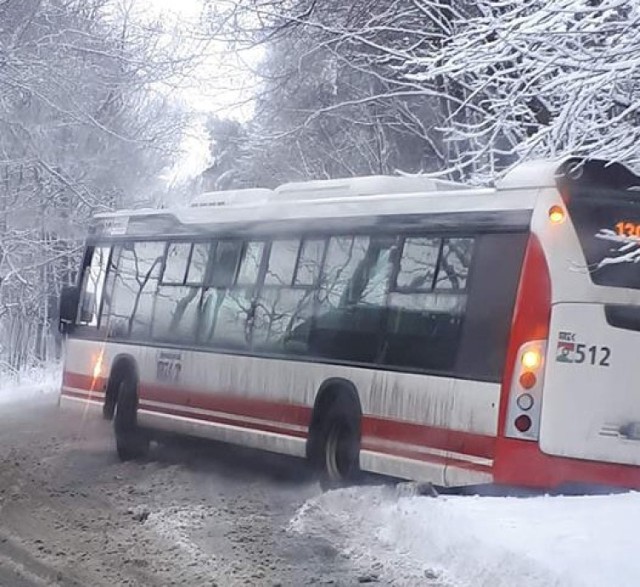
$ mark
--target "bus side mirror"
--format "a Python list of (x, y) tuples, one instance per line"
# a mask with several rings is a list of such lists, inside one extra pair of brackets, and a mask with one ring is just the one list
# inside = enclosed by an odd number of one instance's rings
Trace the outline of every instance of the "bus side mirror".
[(67, 333), (71, 331), (76, 320), (78, 308), (79, 296), (79, 288), (73, 286), (63, 287), (61, 294), (59, 312), (59, 329), (61, 333)]

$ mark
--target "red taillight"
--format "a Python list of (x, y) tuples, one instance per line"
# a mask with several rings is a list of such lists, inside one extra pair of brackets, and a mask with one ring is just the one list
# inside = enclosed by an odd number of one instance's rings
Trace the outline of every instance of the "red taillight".
[(527, 415), (520, 415), (515, 419), (514, 424), (515, 427), (519, 432), (524, 433), (531, 429), (532, 423), (531, 418)]
[[(517, 292), (508, 350), (502, 384), (502, 388), (499, 426), (506, 436), (534, 440), (538, 437), (544, 367), (551, 309), (551, 283), (548, 266), (539, 240), (533, 233), (529, 238), (525, 254)], [(527, 395), (526, 401), (518, 401), (523, 394)]]

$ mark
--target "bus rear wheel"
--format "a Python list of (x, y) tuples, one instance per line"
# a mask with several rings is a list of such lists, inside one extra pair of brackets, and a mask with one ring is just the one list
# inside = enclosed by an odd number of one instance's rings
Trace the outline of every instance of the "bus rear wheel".
[(321, 473), (320, 482), (323, 489), (329, 490), (357, 483), (360, 477), (359, 458), (360, 440), (359, 419), (350, 405), (345, 402), (337, 401), (330, 408), (324, 420), (321, 439), (320, 468)]
[(114, 426), (117, 454), (122, 461), (144, 458), (148, 454), (150, 442), (148, 434), (137, 425), (137, 386), (134, 380), (127, 376), (119, 382), (114, 419)]

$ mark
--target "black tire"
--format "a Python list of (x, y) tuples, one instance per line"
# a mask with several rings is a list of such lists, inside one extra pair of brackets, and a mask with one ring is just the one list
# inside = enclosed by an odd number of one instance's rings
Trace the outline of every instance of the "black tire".
[(355, 484), (360, 480), (359, 456), (360, 446), (360, 415), (352, 403), (342, 398), (338, 398), (329, 408), (323, 419), (320, 435), (319, 450), (317, 458), (317, 464), (320, 470), (320, 484), (325, 491)]
[(150, 441), (147, 433), (138, 427), (137, 422), (137, 386), (135, 380), (128, 375), (119, 381), (114, 420), (114, 427), (116, 442), (116, 447), (119, 458), (123, 461), (143, 458), (148, 454)]
[(105, 402), (103, 406), (103, 412), (102, 410), (103, 419), (110, 421), (114, 418), (115, 410), (115, 394), (111, 394), (107, 393), (107, 398), (106, 396)]

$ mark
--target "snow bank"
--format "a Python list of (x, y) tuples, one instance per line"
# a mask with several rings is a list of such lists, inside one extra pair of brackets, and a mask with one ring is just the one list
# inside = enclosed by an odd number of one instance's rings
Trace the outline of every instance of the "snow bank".
[(636, 542), (640, 529), (640, 493), (605, 496), (568, 497), (504, 498), (445, 496), (436, 498), (400, 496), (390, 488), (359, 488), (332, 492), (306, 502), (291, 522), (290, 530), (331, 538), (357, 564), (380, 570), (380, 578), (398, 585), (440, 585), (502, 587), (578, 587), (613, 585), (619, 587), (640, 585), (640, 558)]
[(46, 394), (59, 392), (61, 385), (62, 370), (59, 364), (54, 363), (42, 368), (28, 370), (15, 375), (0, 375), (0, 405), (33, 399)]

